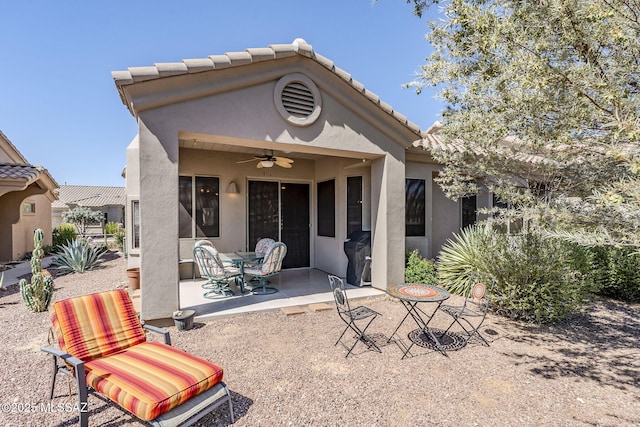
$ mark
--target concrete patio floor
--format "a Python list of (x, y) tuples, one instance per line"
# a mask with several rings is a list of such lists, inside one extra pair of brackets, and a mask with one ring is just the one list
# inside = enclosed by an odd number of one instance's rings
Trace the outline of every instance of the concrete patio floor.
[[(327, 273), (314, 269), (296, 269), (294, 270), (284, 270), (278, 275), (271, 278), (269, 286), (277, 288), (278, 292), (268, 295), (253, 295), (246, 288), (244, 294), (240, 294), (240, 289), (232, 284), (231, 288), (236, 295), (214, 300), (203, 297), (205, 290), (200, 286), (206, 281), (201, 278), (180, 280), (180, 309), (185, 310), (190, 309), (196, 312), (195, 319), (201, 321), (247, 313), (279, 309), (287, 307), (298, 307), (321, 303), (329, 303), (335, 308), (333, 296), (330, 290)], [(384, 291), (371, 287), (357, 287), (345, 284), (348, 296), (351, 300), (362, 298), (385, 295)]]

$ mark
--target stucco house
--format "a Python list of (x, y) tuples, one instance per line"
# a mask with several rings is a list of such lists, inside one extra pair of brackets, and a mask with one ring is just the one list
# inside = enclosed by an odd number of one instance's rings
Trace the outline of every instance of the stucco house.
[(56, 198), (54, 191), (58, 186), (56, 182), (46, 169), (40, 166), (31, 165), (5, 135), (0, 131), (0, 263), (20, 259), (33, 250), (33, 234), (35, 229), (40, 228), (44, 231), (45, 237), (44, 244), (51, 244), (51, 204)]
[[(291, 42), (174, 63), (160, 63), (111, 73), (122, 100), (138, 123), (138, 133), (127, 149), (126, 178), (129, 264), (141, 267), (141, 312), (144, 319), (167, 318), (178, 308), (179, 259), (190, 258), (194, 240), (207, 237), (222, 251), (252, 249), (259, 237), (274, 235), (289, 246), (284, 268), (313, 268), (344, 277), (348, 261), (342, 246), (352, 230), (370, 230), (372, 238), (372, 286), (382, 289), (403, 281), (405, 250), (419, 249), (424, 257), (433, 257), (446, 239), (463, 224), (462, 204), (447, 200), (433, 180), (440, 168), (424, 148), (438, 142), (436, 132), (422, 130), (301, 39)], [(473, 199), (472, 211), (484, 201)]]
[[(124, 224), (125, 218), (125, 206), (126, 196), (124, 187), (108, 186), (61, 185), (57, 191), (58, 199), (52, 203), (52, 227), (54, 228), (63, 223), (62, 214), (76, 207), (86, 207), (92, 210), (102, 212), (106, 222), (114, 222)], [(102, 233), (100, 225), (93, 228), (99, 233)]]

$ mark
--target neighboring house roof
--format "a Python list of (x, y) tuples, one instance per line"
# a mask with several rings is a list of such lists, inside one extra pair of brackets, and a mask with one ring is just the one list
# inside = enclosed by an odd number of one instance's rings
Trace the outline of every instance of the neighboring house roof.
[(57, 183), (45, 168), (41, 166), (29, 164), (26, 159), (3, 133), (0, 130), (0, 195), (10, 191), (21, 191), (25, 189), (30, 185), (34, 183), (45, 191), (52, 200), (56, 197), (52, 192), (59, 187)]
[(355, 90), (374, 104), (419, 136), (423, 135), (418, 125), (408, 120), (407, 117), (397, 111), (391, 106), (380, 99), (378, 95), (366, 89), (363, 84), (352, 78), (350, 74), (334, 65), (332, 61), (314, 51), (312, 47), (305, 40), (297, 38), (292, 44), (272, 44), (265, 48), (249, 48), (242, 52), (229, 52), (222, 55), (212, 55), (206, 58), (194, 59), (185, 59), (181, 62), (173, 63), (157, 63), (152, 66), (138, 67), (131, 67), (124, 71), (113, 71), (112, 75), (123, 102), (135, 116), (135, 114), (123, 88), (136, 83), (182, 75), (207, 72), (243, 66), (254, 63), (277, 60), (299, 55), (313, 60), (333, 73), (347, 83)]
[[(425, 133), (423, 139), (416, 141), (411, 145), (416, 148), (421, 148), (430, 152), (434, 150), (439, 150), (452, 152), (465, 153), (472, 152), (477, 156), (483, 156), (486, 152), (473, 144), (465, 144), (462, 140), (447, 141), (439, 134), (443, 126), (441, 122), (435, 122)], [(529, 164), (533, 165), (540, 164), (554, 164), (553, 160), (540, 154), (521, 153), (516, 153), (515, 158), (524, 164)], [(516, 137), (509, 136), (498, 141), (505, 147), (516, 148), (520, 142)]]
[(125, 187), (101, 186), (87, 186), (63, 185), (57, 190), (59, 200), (52, 203), (52, 209), (68, 209), (75, 206), (92, 207), (115, 206), (124, 206), (126, 198)]

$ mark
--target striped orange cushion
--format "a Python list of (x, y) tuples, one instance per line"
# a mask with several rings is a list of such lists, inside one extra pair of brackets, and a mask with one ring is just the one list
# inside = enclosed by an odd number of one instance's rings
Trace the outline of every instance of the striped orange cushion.
[(85, 362), (109, 355), (147, 340), (127, 291), (123, 289), (87, 295), (56, 302), (53, 306), (52, 322), (58, 338), (58, 342), (61, 349)]
[(151, 420), (222, 381), (223, 371), (221, 367), (206, 360), (159, 342), (146, 342), (107, 357), (86, 363), (86, 382), (91, 387), (142, 419)]

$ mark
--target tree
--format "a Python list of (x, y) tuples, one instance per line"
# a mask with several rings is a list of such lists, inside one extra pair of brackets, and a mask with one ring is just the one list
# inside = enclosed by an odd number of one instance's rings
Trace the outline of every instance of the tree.
[(430, 22), (430, 32), (427, 37), (434, 49), (415, 81), (409, 84), (419, 92), (426, 86), (436, 86), (445, 105), (440, 136), (447, 142), (449, 149), (433, 149), (433, 156), (446, 166), (437, 180), (452, 199), (477, 192), (479, 185), (485, 185), (509, 206), (509, 217), (519, 216), (569, 239), (585, 244), (616, 244), (640, 247), (640, 61), (640, 1), (631, 0), (409, 0), (419, 17), (427, 7), (441, 7), (442, 20)]
[(67, 222), (75, 225), (82, 239), (85, 239), (88, 226), (101, 223), (103, 216), (102, 211), (94, 211), (85, 207), (77, 207), (72, 210), (62, 213), (63, 222)]

